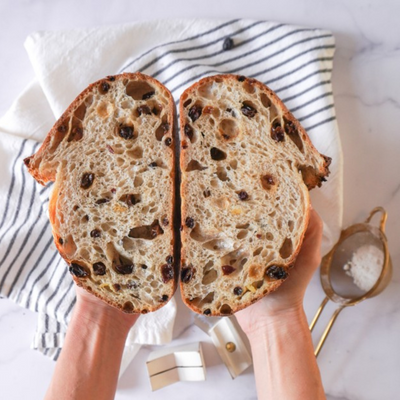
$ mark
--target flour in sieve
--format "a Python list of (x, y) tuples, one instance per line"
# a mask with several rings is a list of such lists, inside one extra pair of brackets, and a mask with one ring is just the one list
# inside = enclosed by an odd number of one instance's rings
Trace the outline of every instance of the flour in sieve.
[(371, 245), (363, 245), (354, 252), (351, 259), (343, 268), (346, 272), (346, 274), (352, 277), (356, 286), (365, 291), (367, 291), (371, 289), (378, 279), (381, 273), (383, 265), (384, 255), (382, 251), (378, 247)]

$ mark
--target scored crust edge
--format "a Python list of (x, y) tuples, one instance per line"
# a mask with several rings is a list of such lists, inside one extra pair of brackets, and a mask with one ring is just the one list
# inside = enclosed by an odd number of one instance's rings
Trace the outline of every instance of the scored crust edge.
[[(261, 293), (249, 301), (232, 308), (230, 313), (226, 314), (212, 311), (208, 316), (229, 316), (255, 303), (278, 289), (290, 275), (290, 269), (293, 268), (297, 257), (301, 249), (305, 234), (309, 223), (311, 204), (309, 197), (309, 191), (317, 186), (320, 187), (330, 173), (329, 169), (332, 159), (329, 157), (319, 153), (311, 141), (307, 133), (300, 123), (293, 115), (278, 96), (267, 86), (258, 80), (241, 75), (229, 74), (219, 74), (206, 77), (196, 82), (188, 88), (181, 94), (179, 104), (180, 146), (185, 137), (184, 130), (186, 119), (184, 103), (187, 98), (201, 86), (209, 82), (213, 82), (217, 79), (226, 80), (242, 78), (252, 85), (256, 86), (261, 90), (266, 92), (273, 102), (282, 112), (282, 118), (285, 118), (295, 124), (296, 129), (302, 134), (302, 139), (317, 153), (325, 160), (317, 174), (310, 174), (306, 172), (308, 183), (304, 182), (307, 188), (307, 204), (304, 217), (305, 222), (303, 231), (300, 233), (300, 237), (297, 248), (292, 253), (292, 255), (286, 263), (279, 263), (286, 268), (287, 278), (269, 282), (269, 290), (265, 293)], [(201, 309), (192, 304), (184, 295), (184, 284), (180, 276), (179, 280), (182, 302), (194, 312), (204, 315)], [(185, 181), (181, 181), (180, 190), (181, 199), (183, 200), (187, 182), (187, 178)], [(182, 263), (186, 256), (186, 246), (181, 246), (181, 260), (180, 271), (182, 271)], [(183, 171), (183, 164), (185, 157), (184, 153), (180, 151), (180, 170)], [(187, 212), (186, 203), (181, 205), (181, 219)], [(181, 230), (181, 238), (188, 236), (185, 230)]]
[[(31, 162), (39, 160), (39, 165), (43, 154), (47, 149), (51, 142), (52, 138), (56, 136), (58, 132), (58, 128), (63, 124), (65, 119), (69, 118), (87, 96), (89, 94), (100, 85), (105, 82), (128, 79), (144, 80), (162, 89), (168, 94), (170, 107), (168, 114), (169, 120), (172, 126), (171, 131), (172, 142), (171, 147), (173, 151), (171, 173), (171, 180), (173, 184), (171, 196), (171, 209), (172, 221), (176, 220), (176, 211), (175, 207), (176, 199), (175, 193), (177, 160), (176, 147), (179, 145), (175, 139), (175, 132), (177, 128), (175, 115), (176, 109), (172, 94), (169, 90), (157, 80), (149, 76), (136, 71), (135, 73), (124, 73), (117, 75), (110, 75), (92, 83), (77, 96), (55, 123), (47, 135), (39, 149), (33, 155), (26, 157), (23, 161), (29, 172), (37, 182), (44, 186), (50, 181), (55, 182), (52, 190), (50, 194), (49, 207), (49, 217), (55, 246), (61, 256), (69, 266), (73, 260), (66, 255), (59, 243), (60, 235), (55, 226), (56, 208), (58, 193), (58, 186), (56, 182), (56, 174), (50, 174), (40, 173), (36, 165)], [(91, 294), (108, 304), (127, 314), (132, 314), (152, 312), (164, 307), (173, 297), (178, 287), (179, 271), (179, 266), (176, 262), (181, 259), (178, 255), (176, 246), (177, 238), (176, 229), (172, 228), (172, 241), (170, 245), (171, 254), (173, 254), (174, 260), (174, 278), (165, 287), (169, 286), (168, 296), (168, 300), (154, 307), (148, 307), (144, 310), (126, 310), (117, 303), (93, 290), (85, 281), (80, 279), (72, 274), (70, 274), (77, 286), (81, 287)]]

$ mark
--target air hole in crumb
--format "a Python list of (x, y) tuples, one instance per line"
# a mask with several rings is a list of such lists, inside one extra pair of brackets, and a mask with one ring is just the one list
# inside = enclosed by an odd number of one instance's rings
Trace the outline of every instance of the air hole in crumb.
[(247, 258), (243, 258), (240, 262), (240, 267), (242, 267), (247, 263), (248, 259)]
[(252, 283), (252, 286), (256, 289), (257, 289), (261, 288), (264, 282), (264, 280), (258, 280), (260, 281), (256, 281)]
[(81, 121), (83, 121), (87, 110), (87, 107), (85, 103), (83, 102), (82, 102), (79, 107), (75, 110), (73, 114), (75, 118), (76, 118)]
[(220, 187), (220, 183), (219, 180), (215, 179), (213, 179), (210, 181), (210, 185), (214, 188), (216, 188)]
[(262, 257), (266, 257), (270, 252), (268, 248), (263, 250), (262, 249), (261, 255)]
[(216, 119), (220, 119), (219, 118), (221, 114), (220, 109), (216, 107), (213, 107), (211, 111), (212, 117), (213, 115)]
[(212, 269), (209, 270), (205, 272), (202, 280), (202, 284), (207, 285), (208, 285), (216, 280), (218, 275), (216, 270), (212, 268)]
[(206, 169), (209, 167), (203, 166), (196, 160), (191, 160), (188, 164), (186, 168), (186, 172), (189, 172), (197, 170), (201, 171)]
[(303, 143), (299, 135), (299, 133), (294, 123), (295, 122), (290, 121), (285, 118), (284, 119), (284, 129), (286, 133), (296, 146), (299, 150), (299, 151), (303, 153), (304, 151), (303, 147)]
[(109, 224), (107, 223), (103, 223), (101, 226), (101, 230), (103, 231), (107, 231), (111, 228)]
[(253, 256), (258, 256), (261, 252), (263, 249), (263, 247), (261, 247), (257, 248), (253, 253)]
[(135, 100), (142, 100), (153, 96), (148, 95), (155, 92), (155, 88), (148, 83), (144, 81), (129, 81), (126, 86), (126, 94), (131, 97)]
[(213, 200), (213, 204), (218, 208), (224, 210), (229, 208), (230, 204), (230, 202), (228, 198), (224, 196), (217, 198)]
[(142, 185), (143, 183), (143, 178), (139, 176), (136, 176), (134, 179), (134, 187), (138, 187)]
[(223, 304), (220, 309), (220, 313), (226, 315), (228, 315), (232, 313), (232, 311), (231, 307), (227, 304)]
[(137, 241), (134, 240), (126, 236), (122, 239), (122, 244), (123, 248), (127, 251), (129, 251), (133, 250), (137, 248)]
[(152, 114), (157, 116), (160, 115), (163, 109), (162, 105), (159, 103), (152, 101), (151, 101), (147, 103), (150, 109)]
[(251, 226), (250, 225), (249, 223), (244, 223), (246, 224), (238, 224), (236, 225), (236, 229), (247, 229)]
[(158, 235), (162, 235), (164, 232), (160, 225), (158, 220), (156, 220), (150, 225), (146, 225), (135, 227), (131, 229), (128, 236), (135, 239), (140, 239), (151, 240), (155, 239)]
[(207, 242), (203, 244), (203, 247), (207, 249), (215, 251), (230, 250), (232, 246), (231, 242), (223, 239), (214, 239), (212, 240)]
[(141, 202), (141, 194), (136, 194), (129, 193), (122, 195), (119, 199), (119, 201), (124, 203), (125, 204), (129, 207), (136, 205), (136, 204)]
[(239, 134), (239, 128), (235, 120), (229, 119), (224, 119), (219, 123), (218, 128), (218, 132), (221, 137), (224, 141), (229, 141), (235, 139)]
[(69, 235), (64, 239), (63, 252), (67, 257), (71, 259), (74, 255), (76, 253), (77, 247), (73, 238), (72, 235)]
[(139, 159), (143, 157), (143, 150), (140, 146), (136, 147), (131, 150), (127, 151), (127, 155), (135, 159)]
[(117, 157), (116, 160), (117, 165), (120, 167), (125, 163), (125, 159), (124, 159), (121, 157)]
[(226, 159), (227, 158), (227, 154), (223, 151), (215, 147), (212, 147), (210, 150), (210, 155), (213, 160), (217, 161), (221, 161)]
[(276, 107), (273, 103), (271, 103), (269, 111), (270, 113), (270, 117), (271, 125), (273, 124), (273, 120), (278, 116), (279, 116), (279, 113)]
[(133, 104), (131, 100), (123, 100), (120, 104), (121, 108), (124, 109), (131, 109), (133, 106)]
[(229, 179), (228, 176), (226, 169), (223, 167), (219, 166), (217, 169), (217, 172), (216, 172), (218, 179), (224, 182), (228, 180)]
[(132, 312), (134, 308), (133, 304), (130, 302), (125, 302), (123, 306), (123, 310), (126, 312)]
[(112, 112), (113, 110), (113, 106), (111, 103), (105, 102), (100, 102), (98, 106), (97, 107), (96, 111), (99, 116), (104, 119), (108, 117)]
[(229, 164), (234, 171), (235, 169), (236, 171), (237, 167), (238, 164), (236, 159), (232, 159)]
[(211, 292), (206, 295), (208, 296), (205, 296), (201, 302), (203, 304), (205, 304), (212, 303), (214, 299), (214, 296), (215, 292)]
[(244, 90), (250, 94), (253, 94), (255, 92), (255, 88), (253, 82), (254, 84), (253, 80), (249, 79), (247, 79), (243, 84), (243, 86)]
[(208, 82), (200, 86), (197, 91), (198, 95), (205, 98), (209, 99), (213, 98), (213, 93), (212, 89), (213, 87), (213, 83)]
[(238, 232), (237, 237), (239, 239), (244, 239), (246, 236), (247, 238), (248, 232), (249, 234), (248, 230), (242, 230)]
[(170, 128), (170, 126), (168, 122), (166, 117), (164, 117), (160, 125), (156, 130), (155, 134), (156, 138), (158, 141), (162, 141), (163, 137), (167, 134)]
[(268, 96), (264, 93), (261, 93), (260, 96), (261, 103), (262, 103), (264, 107), (269, 108), (271, 105), (271, 101)]
[(293, 232), (294, 226), (294, 221), (290, 220), (288, 221), (288, 225), (290, 232)]
[(204, 197), (207, 198), (211, 196), (211, 191), (209, 189), (205, 189), (203, 192)]
[(210, 260), (205, 264), (204, 268), (204, 272), (206, 272), (206, 271), (211, 269), (214, 265), (214, 262), (211, 260)]
[(199, 224), (196, 224), (190, 233), (190, 237), (194, 240), (199, 242), (203, 242), (210, 238), (210, 237), (206, 235), (202, 232)]
[(191, 299), (190, 303), (194, 305), (196, 307), (201, 308), (206, 304), (212, 303), (214, 299), (214, 292), (209, 292), (204, 298), (198, 297)]
[(284, 259), (288, 258), (292, 253), (293, 251), (293, 244), (291, 239), (290, 238), (286, 238), (283, 243), (279, 251), (280, 256)]

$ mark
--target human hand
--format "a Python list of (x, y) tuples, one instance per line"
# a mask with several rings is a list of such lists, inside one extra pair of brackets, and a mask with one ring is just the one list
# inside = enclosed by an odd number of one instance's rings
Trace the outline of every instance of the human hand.
[(97, 298), (80, 287), (76, 287), (77, 300), (67, 332), (60, 357), (55, 368), (55, 372), (46, 395), (45, 400), (96, 399), (114, 399), (118, 379), (118, 375), (127, 335), (140, 314), (127, 314), (111, 306)]
[(91, 324), (98, 324), (111, 323), (113, 327), (114, 327), (122, 332), (128, 331), (134, 324), (141, 314), (128, 314), (108, 304), (80, 287), (76, 287), (77, 300), (75, 313), (77, 317), (82, 318)]
[(321, 259), (320, 249), (322, 236), (322, 221), (315, 210), (311, 208), (309, 223), (301, 249), (294, 266), (290, 271), (290, 275), (278, 290), (268, 295), (253, 305), (235, 314), (240, 325), (243, 330), (248, 336), (266, 328), (271, 323), (277, 319), (281, 320), (286, 316), (290, 317), (297, 314), (303, 310), (303, 300), (306, 289), (315, 271), (319, 266)]

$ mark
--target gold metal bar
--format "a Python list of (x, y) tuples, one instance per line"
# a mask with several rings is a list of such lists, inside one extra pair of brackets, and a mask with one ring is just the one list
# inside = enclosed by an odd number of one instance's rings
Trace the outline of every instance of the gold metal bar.
[(333, 314), (318, 344), (316, 349), (315, 350), (315, 356), (317, 357), (329, 333), (337, 317), (342, 310), (343, 310), (344, 306), (340, 306), (342, 307), (337, 308)]
[(315, 325), (319, 318), (319, 317), (325, 306), (327, 304), (329, 300), (328, 296), (326, 296), (322, 302), (309, 327), (311, 333)]

